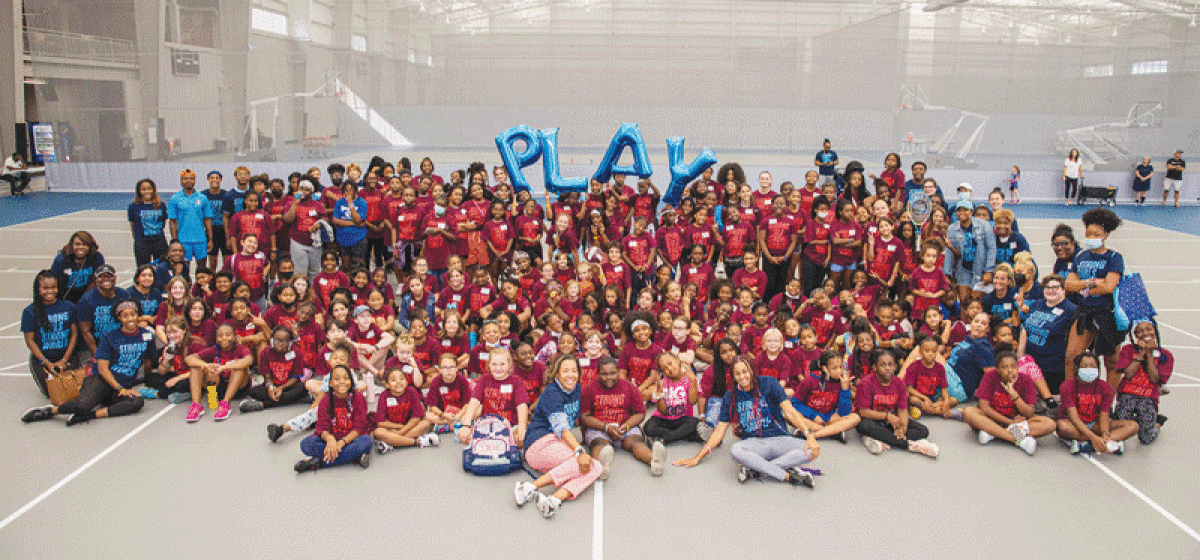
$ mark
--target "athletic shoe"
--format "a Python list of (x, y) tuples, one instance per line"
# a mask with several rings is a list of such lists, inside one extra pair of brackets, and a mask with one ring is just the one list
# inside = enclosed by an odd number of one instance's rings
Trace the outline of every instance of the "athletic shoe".
[(267, 427), (268, 437), (271, 443), (277, 442), (279, 438), (283, 435), (284, 431), (283, 427), (277, 424), (269, 424)]
[(181, 404), (190, 400), (191, 400), (191, 395), (187, 392), (176, 392), (168, 395), (167, 399), (170, 404)]
[(1083, 454), (1088, 455), (1095, 453), (1094, 447), (1090, 441), (1084, 442), (1079, 442), (1079, 453)]
[(950, 410), (948, 414), (947, 418), (952, 420), (961, 421), (963, 420), (963, 413), (961, 409), (956, 408)]
[(1168, 417), (1164, 415), (1160, 414), (1159, 414), (1157, 415), (1156, 416), (1156, 422), (1161, 426), (1159, 427), (1164, 426), (1168, 419)]
[(793, 486), (800, 485), (810, 488), (814, 488), (815, 479), (812, 474), (795, 467), (786, 470), (788, 477), (787, 482)]
[(394, 449), (392, 446), (378, 439), (375, 443), (375, 450), (378, 454), (383, 455), (389, 452)]
[(606, 445), (599, 451), (597, 459), (602, 467), (602, 471), (599, 478), (601, 480), (607, 480), (610, 474), (611, 466), (615, 453), (612, 445)]
[(150, 400), (156, 399), (158, 396), (158, 391), (152, 387), (143, 386), (138, 389), (139, 394), (143, 399)]
[(983, 430), (978, 430), (978, 440), (981, 445), (986, 445), (996, 438), (989, 433)]
[(1117, 455), (1123, 455), (1124, 446), (1123, 442), (1117, 441), (1109, 441), (1107, 444), (1107, 451), (1112, 454)]
[(417, 438), (417, 442), (421, 448), (434, 447), (439, 445), (440, 441), (440, 437), (434, 433), (427, 433)]
[(365, 469), (369, 468), (370, 462), (371, 454), (368, 449), (368, 451), (361, 454), (355, 461), (361, 468)]
[(1061, 438), (1060, 437), (1060, 441), (1066, 446), (1068, 450), (1071, 455), (1076, 455), (1080, 453), (1081, 449), (1080, 442), (1075, 440), (1069, 440)]
[(874, 455), (877, 455), (885, 451), (885, 444), (877, 439), (866, 436), (862, 436), (862, 441), (869, 452)]
[(224, 421), (231, 415), (231, 407), (229, 401), (219, 401), (217, 409), (213, 417), (213, 421)]
[(241, 401), (239, 405), (239, 411), (242, 413), (250, 413), (263, 410), (265, 407), (263, 402), (253, 398), (246, 398)]
[(706, 422), (702, 421), (697, 425), (697, 432), (701, 439), (706, 443), (711, 437), (714, 431), (714, 427), (709, 425)]
[(53, 406), (43, 406), (41, 407), (35, 407), (28, 410), (21, 416), (21, 422), (28, 423), (48, 420), (54, 417)]
[(761, 473), (744, 466), (739, 466), (737, 477), (739, 483), (744, 483), (749, 480), (757, 480), (761, 481)]
[(1031, 436), (1027, 436), (1019, 441), (1015, 444), (1031, 456), (1034, 455), (1037, 447), (1036, 439)]
[(294, 465), (294, 469), (297, 473), (301, 473), (309, 471), (315, 471), (322, 468), (322, 460), (318, 457), (309, 457), (298, 462)]
[(68, 427), (76, 425), (76, 424), (88, 422), (96, 417), (94, 412), (90, 411), (80, 412), (71, 415), (68, 419), (66, 423)]
[(199, 402), (193, 402), (188, 410), (185, 418), (188, 423), (193, 423), (198, 421), (205, 412), (205, 408)]
[(1019, 442), (1029, 435), (1029, 429), (1027, 421), (1010, 424), (1006, 430), (1014, 437), (1014, 441)]
[(665, 464), (667, 456), (667, 451), (665, 445), (659, 440), (654, 440), (652, 447), (652, 456), (650, 464), (650, 471), (653, 476), (661, 476), (663, 473), (663, 468)]
[(916, 452), (932, 458), (936, 458), (939, 453), (939, 449), (937, 445), (924, 439), (909, 442), (909, 451)]
[(561, 500), (556, 497), (538, 493), (537, 496), (537, 506), (541, 514), (545, 518), (549, 518), (554, 516), (561, 504)]
[(848, 430), (831, 436), (831, 439), (835, 440), (843, 444), (848, 443)]
[(528, 482), (517, 482), (514, 489), (514, 495), (517, 507), (520, 507), (537, 499), (538, 492), (536, 487), (532, 484)]

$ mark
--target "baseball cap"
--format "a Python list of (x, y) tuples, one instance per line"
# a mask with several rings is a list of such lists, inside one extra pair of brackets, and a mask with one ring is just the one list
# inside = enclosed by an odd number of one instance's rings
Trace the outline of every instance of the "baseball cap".
[(106, 264), (97, 267), (94, 276), (98, 277), (99, 276), (106, 273), (115, 276), (116, 274), (115, 268), (112, 265)]
[(973, 188), (971, 184), (966, 182), (963, 182), (958, 185), (957, 189), (960, 190), (965, 189), (973, 193)]
[(223, 177), (222, 173), (217, 170), (212, 170), (206, 175), (206, 179), (214, 175), (219, 176), (217, 177), (223, 178)]
[(357, 317), (363, 313), (370, 313), (371, 309), (366, 305), (359, 305), (355, 307), (352, 317)]
[(180, 177), (189, 176), (189, 175), (194, 177), (196, 174), (193, 170), (189, 169), (185, 169), (180, 172)]
[(973, 210), (973, 206), (971, 202), (966, 200), (959, 200), (955, 206), (955, 209), (962, 209)]

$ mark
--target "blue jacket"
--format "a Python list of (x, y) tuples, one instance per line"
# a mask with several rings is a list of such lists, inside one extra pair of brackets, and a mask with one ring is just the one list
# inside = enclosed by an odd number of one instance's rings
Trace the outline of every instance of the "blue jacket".
[[(984, 273), (992, 271), (995, 267), (996, 261), (996, 241), (994, 231), (988, 226), (988, 222), (972, 217), (972, 226), (976, 248), (972, 270), (974, 278), (978, 281)], [(965, 237), (964, 232), (957, 220), (949, 226), (947, 233), (947, 241), (961, 252)], [(947, 252), (944, 264), (944, 273), (952, 277), (959, 266), (959, 258), (951, 252)]]

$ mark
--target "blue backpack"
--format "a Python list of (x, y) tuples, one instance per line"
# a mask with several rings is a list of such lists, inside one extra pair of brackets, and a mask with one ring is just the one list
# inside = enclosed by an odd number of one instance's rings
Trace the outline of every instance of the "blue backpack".
[(510, 423), (499, 415), (490, 414), (482, 417), (475, 423), (470, 443), (463, 451), (463, 469), (478, 476), (501, 476), (522, 468), (522, 457), (521, 450), (515, 444)]

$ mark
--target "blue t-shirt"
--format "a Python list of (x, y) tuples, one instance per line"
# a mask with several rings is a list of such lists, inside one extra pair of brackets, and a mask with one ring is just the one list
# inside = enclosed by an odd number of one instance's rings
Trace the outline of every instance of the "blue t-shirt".
[(994, 351), (990, 341), (987, 337), (975, 339), (968, 336), (964, 341), (959, 343), (952, 351), (947, 363), (958, 375), (963, 384), (964, 390), (967, 395), (974, 395), (981, 381), (985, 368), (995, 367)]
[(182, 190), (172, 196), (168, 204), (168, 219), (176, 220), (178, 239), (184, 243), (203, 243), (208, 241), (204, 221), (206, 219), (213, 219), (212, 209), (207, 196), (198, 191), (193, 191), (193, 195), (188, 195)]
[(1016, 307), (1014, 300), (1016, 292), (1016, 288), (1011, 288), (1007, 290), (1006, 296), (1001, 297), (997, 296), (995, 291), (986, 294), (982, 302), (984, 310), (991, 315), (995, 315), (1005, 318), (1011, 317), (1013, 311)]
[[(524, 444), (527, 449), (535, 442), (546, 435), (561, 433), (555, 431), (553, 425), (556, 421), (565, 422), (568, 427), (574, 426), (579, 414), (581, 389), (578, 382), (570, 393), (564, 392), (556, 380), (546, 386), (538, 400), (527, 428)], [(555, 418), (554, 415), (564, 415)]]
[[(164, 289), (168, 281), (175, 276), (174, 269), (167, 260), (159, 260), (155, 265), (155, 287), (160, 290)], [(182, 268), (181, 276), (191, 281), (190, 270), (190, 262), (184, 260)]]
[(823, 150), (818, 152), (815, 157), (815, 161), (821, 163), (818, 165), (819, 175), (829, 175), (831, 176), (836, 174), (836, 166), (832, 163), (839, 160), (837, 153), (831, 150), (827, 152)]
[(1153, 173), (1154, 169), (1152, 165), (1138, 165), (1136, 168), (1136, 174), (1134, 180), (1134, 190), (1148, 190), (1150, 186), (1150, 178), (1144, 181), (1139, 179), (1138, 175), (1149, 177), (1151, 173)]
[(721, 407), (719, 422), (731, 422), (731, 408), (735, 409), (738, 415), (738, 424), (742, 431), (742, 438), (759, 437), (767, 438), (787, 435), (785, 423), (780, 404), (789, 399), (776, 378), (765, 376), (756, 376), (760, 394), (756, 400), (751, 393), (735, 387), (726, 393), (725, 402)]
[(1002, 240), (999, 236), (996, 236), (996, 264), (1003, 263), (1013, 264), (1015, 254), (1025, 251), (1030, 251), (1030, 247), (1024, 236), (1014, 231), (1006, 240)]
[(94, 288), (85, 294), (76, 308), (76, 323), (92, 323), (92, 336), (98, 341), (110, 332), (119, 328), (121, 323), (114, 317), (111, 312), (113, 306), (122, 301), (129, 299), (129, 295), (124, 288), (116, 287), (112, 298), (105, 298), (98, 289)]
[(226, 191), (219, 189), (214, 194), (209, 188), (202, 191), (207, 200), (211, 211), (212, 219), (212, 227), (223, 226), (223, 217), (222, 213), (224, 209), (227, 195)]
[(73, 257), (69, 260), (60, 252), (55, 257), (50, 269), (58, 277), (60, 297), (73, 302), (78, 302), (94, 275), (95, 269), (105, 263), (103, 255), (97, 252), (93, 260), (82, 265), (78, 265)]
[(245, 190), (232, 189), (226, 192), (221, 204), (222, 204), (220, 211), (231, 216), (244, 210), (244, 197), (249, 188)]
[(1026, 353), (1030, 355), (1043, 371), (1061, 372), (1065, 370), (1065, 353), (1069, 333), (1068, 329), (1072, 326), (1076, 305), (1067, 300), (1054, 307), (1049, 307), (1044, 300), (1037, 300), (1029, 304), (1029, 310), (1023, 320), (1023, 325), (1028, 334)]
[(962, 255), (959, 264), (961, 268), (968, 270), (972, 270), (974, 264), (977, 246), (976, 248), (974, 226), (963, 229), (963, 244), (961, 249)]
[[(340, 226), (336, 228), (336, 241), (340, 247), (352, 247), (366, 238), (366, 230), (365, 226)], [(332, 217), (342, 220), (351, 221), (352, 219), (348, 201), (344, 198), (337, 200)], [(367, 201), (357, 196), (354, 201), (359, 217), (365, 220), (368, 210)]]
[(151, 286), (148, 294), (143, 294), (135, 288), (130, 288), (127, 292), (130, 298), (138, 304), (141, 310), (141, 315), (146, 316), (154, 316), (157, 312), (157, 310), (163, 300), (163, 292), (155, 286)]
[(150, 203), (139, 202), (128, 205), (127, 213), (127, 220), (132, 223), (133, 236), (136, 242), (151, 238), (160, 238), (164, 237), (166, 215), (166, 205), (161, 204), (157, 207)]
[(137, 383), (136, 375), (144, 360), (152, 359), (154, 355), (154, 333), (148, 328), (139, 328), (134, 334), (127, 334), (118, 329), (107, 334), (98, 344), (95, 359), (108, 361), (110, 370), (117, 382), (124, 388), (130, 388)]
[(69, 343), (70, 329), (75, 312), (75, 305), (68, 301), (60, 299), (46, 308), (46, 322), (44, 326), (39, 323), (33, 305), (27, 306), (22, 313), (21, 324), (21, 332), (26, 333), (34, 333), (35, 344), (42, 350), (43, 355), (51, 361), (57, 361), (63, 358)]
[[(1125, 268), (1123, 257), (1117, 252), (1109, 248), (1102, 254), (1096, 254), (1090, 251), (1081, 251), (1074, 257), (1074, 271), (1081, 280), (1095, 279), (1100, 282), (1110, 273), (1124, 274)], [(1113, 294), (1104, 295), (1091, 295), (1083, 299), (1082, 306), (1090, 308), (1113, 309)]]

